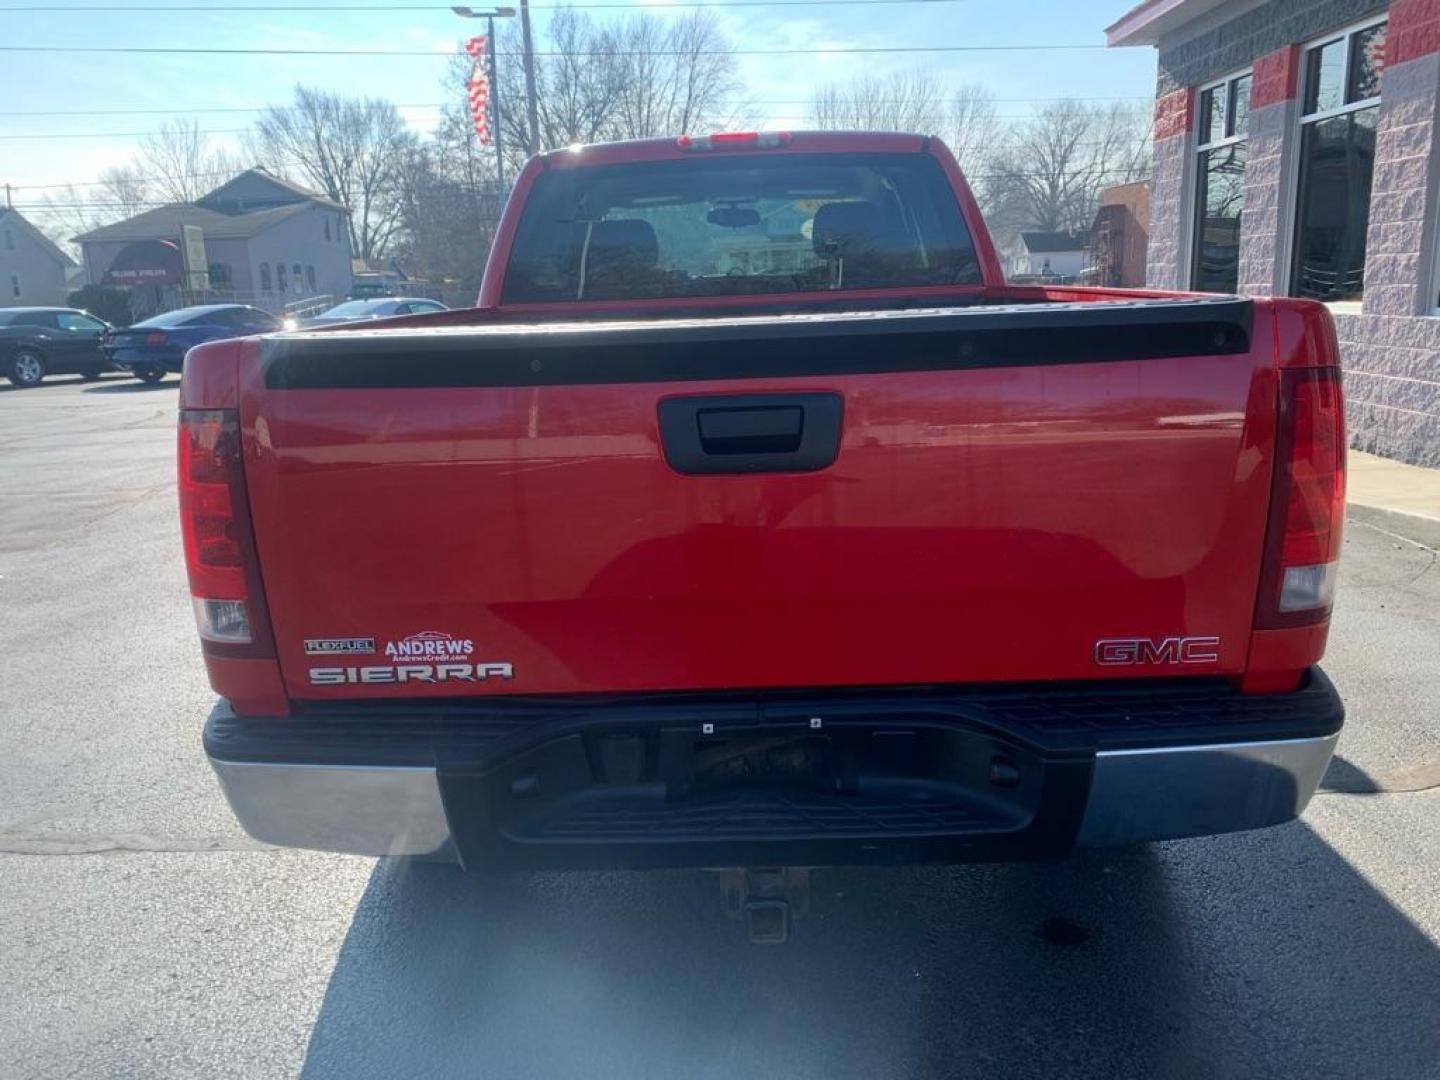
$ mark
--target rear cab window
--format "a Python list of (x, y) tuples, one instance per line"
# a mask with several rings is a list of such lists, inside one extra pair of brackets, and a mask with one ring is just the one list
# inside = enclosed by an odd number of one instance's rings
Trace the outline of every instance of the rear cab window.
[(766, 157), (734, 155), (553, 170), (538, 176), (525, 202), (503, 282), (502, 304), (821, 292), (843, 289), (894, 288), (981, 283), (981, 269), (958, 203), (938, 161), (921, 153), (855, 154), (822, 153)]

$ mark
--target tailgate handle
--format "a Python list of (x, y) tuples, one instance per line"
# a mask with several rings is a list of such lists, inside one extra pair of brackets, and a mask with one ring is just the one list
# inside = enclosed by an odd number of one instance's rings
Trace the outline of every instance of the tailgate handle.
[(696, 413), (701, 445), (706, 454), (775, 453), (791, 453), (798, 449), (802, 438), (804, 410), (799, 406), (779, 405), (754, 408), (701, 408)]
[(662, 446), (667, 462), (679, 472), (692, 474), (779, 471), (812, 471), (830, 466), (838, 455), (843, 407), (839, 393), (802, 393), (796, 394), (710, 395), (665, 398), (658, 403), (658, 415)]

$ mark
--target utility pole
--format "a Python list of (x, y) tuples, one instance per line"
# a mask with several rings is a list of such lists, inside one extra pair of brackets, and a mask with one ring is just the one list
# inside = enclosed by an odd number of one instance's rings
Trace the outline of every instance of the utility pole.
[(495, 151), (497, 183), (497, 199), (503, 200), (506, 189), (502, 143), (502, 118), (500, 105), (494, 24), (494, 15), (487, 15), (487, 44), (488, 76), (490, 83), (490, 90), (489, 94), (493, 117), (493, 138)]
[(523, 52), (523, 62), (526, 87), (529, 145), (527, 149), (530, 155), (537, 153), (540, 147), (540, 138), (538, 118), (538, 99), (534, 67), (534, 59), (529, 6), (529, 0), (520, 0), (520, 10)]

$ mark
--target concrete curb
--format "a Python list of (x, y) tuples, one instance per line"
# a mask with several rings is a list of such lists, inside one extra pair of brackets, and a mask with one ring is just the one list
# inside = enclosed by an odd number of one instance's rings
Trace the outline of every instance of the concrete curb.
[(1440, 519), (1433, 518), (1379, 506), (1370, 506), (1351, 502), (1346, 505), (1346, 517), (1377, 527), (1434, 550), (1440, 550)]

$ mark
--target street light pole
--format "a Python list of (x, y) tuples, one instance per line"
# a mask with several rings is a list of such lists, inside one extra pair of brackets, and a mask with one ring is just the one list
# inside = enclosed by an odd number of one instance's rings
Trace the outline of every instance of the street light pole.
[(493, 121), (492, 128), (496, 159), (496, 175), (499, 188), (497, 196), (503, 200), (506, 184), (503, 160), (502, 135), (502, 118), (500, 101), (494, 19), (514, 17), (516, 13), (513, 7), (497, 7), (490, 10), (478, 11), (466, 6), (451, 6), (452, 13), (467, 19), (485, 18), (487, 24), (486, 57), (489, 85), (488, 104), (492, 111)]

